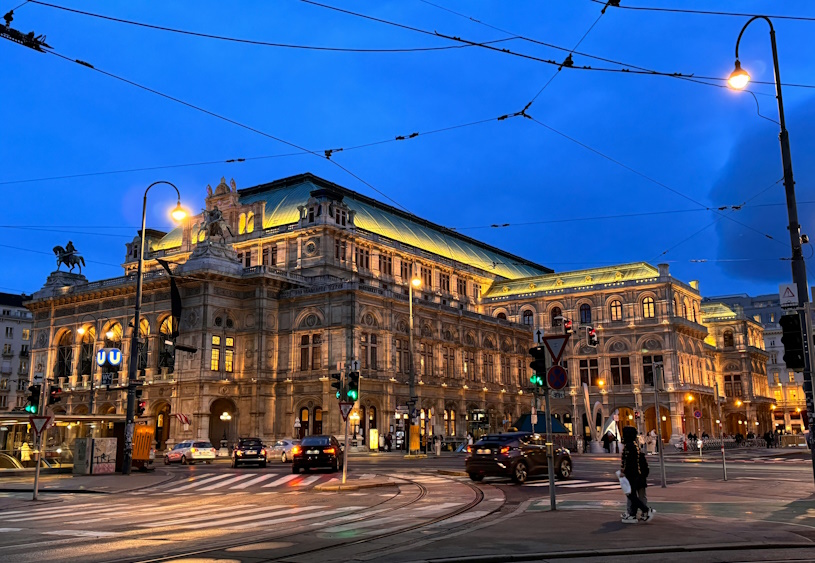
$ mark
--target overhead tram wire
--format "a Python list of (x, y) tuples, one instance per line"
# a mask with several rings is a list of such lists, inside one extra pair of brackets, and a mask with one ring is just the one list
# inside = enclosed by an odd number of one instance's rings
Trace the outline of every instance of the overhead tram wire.
[(286, 140), (245, 124), (172, 96), (93, 66), (89, 63), (68, 57), (50, 49), (47, 53), (52, 54), (67, 61), (75, 63), (109, 77), (175, 102), (195, 110), (258, 134), (328, 161), (374, 191), (387, 199), (410, 214), (415, 215), (407, 208), (341, 164), (325, 156)]
[[(209, 39), (260, 46), (306, 50), (337, 52), (362, 53), (398, 53), (436, 51), (465, 48), (467, 45), (452, 45), (433, 47), (399, 48), (354, 48), (315, 46), (272, 42), (225, 36), (180, 29), (141, 22), (71, 8), (37, 0), (28, 0), (32, 3), (72, 13), (119, 23), (161, 31)], [(516, 38), (508, 38), (488, 41), (485, 43), (496, 43), (510, 41)]]
[[(640, 11), (647, 11), (673, 13), (679, 13), (699, 15), (709, 15), (739, 17), (754, 17), (762, 14), (746, 13), (741, 13), (706, 10), (700, 10), (673, 8), (652, 7), (644, 6), (630, 6), (619, 4), (610, 6), (612, 7), (629, 10)], [(815, 21), (815, 17), (775, 15), (764, 15), (773, 19), (780, 19), (798, 21)], [(589, 0), (597, 4), (606, 5), (607, 3), (600, 0)]]

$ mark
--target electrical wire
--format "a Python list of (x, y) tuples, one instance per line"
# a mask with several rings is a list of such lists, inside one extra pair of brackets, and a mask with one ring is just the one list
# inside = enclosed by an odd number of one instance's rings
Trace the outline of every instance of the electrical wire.
[[(43, 251), (31, 249), (4, 244), (0, 244), (0, 248), (5, 248), (20, 251), (50, 256), (50, 257), (54, 258), (54, 254), (50, 252)], [(98, 261), (88, 259), (84, 262), (113, 267), (121, 268), (121, 264), (115, 264)]]
[(93, 66), (89, 63), (68, 57), (53, 50), (47, 52), (67, 61), (75, 63), (104, 75), (185, 106), (263, 136), (313, 155), (321, 159), (327, 160), (357, 180), (410, 214), (415, 215), (404, 206), (344, 166), (329, 158), (291, 142), (253, 127), (172, 96)]
[(134, 237), (126, 235), (110, 233), (90, 232), (57, 229), (42, 227), (5, 226), (0, 226), (3, 229), (24, 230), (46, 232), (51, 232), (67, 234), (72, 234), (94, 236), (131, 239)]
[[(354, 48), (332, 47), (280, 43), (246, 39), (198, 32), (145, 23), (66, 7), (37, 0), (28, 0), (35, 4), (72, 13), (144, 28), (203, 38), (260, 46), (305, 50), (360, 53), (399, 53), (448, 50), (466, 47), (467, 46), (451, 46), (404, 48)], [(510, 41), (515, 38), (492, 40), (485, 43), (494, 43)]]
[[(741, 13), (685, 9), (673, 8), (648, 7), (644, 6), (627, 6), (619, 4), (613, 4), (609, 6), (623, 9), (639, 11), (648, 11), (674, 13), (679, 13), (703, 15), (712, 15), (738, 17), (749, 17), (760, 16), (763, 14)], [(779, 19), (803, 21), (815, 21), (815, 17), (774, 15), (764, 15), (773, 19)], [(589, 0), (595, 3), (603, 5), (608, 3), (600, 0)]]

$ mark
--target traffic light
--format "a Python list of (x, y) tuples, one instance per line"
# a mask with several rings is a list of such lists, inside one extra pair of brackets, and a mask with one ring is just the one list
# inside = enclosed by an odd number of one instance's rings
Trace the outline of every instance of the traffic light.
[(546, 357), (546, 350), (544, 346), (538, 346), (528, 350), (535, 360), (530, 363), (533, 373), (530, 380), (533, 385), (537, 387), (544, 387), (544, 380), (543, 378), (547, 368), (545, 357)]
[(564, 334), (572, 334), (573, 332), (573, 325), (572, 321), (568, 319), (564, 319), (563, 324), (564, 330)]
[(52, 387), (49, 392), (48, 405), (52, 405), (61, 401), (62, 389), (59, 387)]
[(147, 405), (146, 401), (138, 401), (137, 406), (135, 413), (136, 417), (141, 417), (144, 413), (146, 409), (146, 405)]
[(336, 389), (335, 395), (337, 399), (340, 399), (342, 392), (342, 373), (332, 373), (331, 376), (332, 381), (331, 386), (334, 389)]
[(805, 365), (803, 338), (801, 327), (801, 319), (798, 313), (794, 313), (780, 317), (779, 322), (782, 329), (782, 336), (781, 340), (784, 347), (784, 352), (783, 359), (788, 369), (794, 371), (800, 371), (804, 369)]
[(350, 372), (349, 376), (347, 392), (347, 397), (353, 401), (357, 400), (359, 396), (359, 388), (360, 372)]
[(587, 337), (586, 342), (588, 347), (597, 347), (599, 343), (599, 340), (597, 336), (596, 331), (593, 327), (589, 326), (587, 329)]
[(25, 407), (25, 411), (36, 415), (39, 411), (39, 406), (41, 390), (41, 385), (33, 385), (28, 388), (29, 395), (27, 398), (27, 404)]

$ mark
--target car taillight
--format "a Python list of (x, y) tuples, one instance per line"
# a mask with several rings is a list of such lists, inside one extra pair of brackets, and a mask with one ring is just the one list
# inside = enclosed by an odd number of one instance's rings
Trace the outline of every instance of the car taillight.
[(335, 452), (335, 448), (331, 447), (332, 448), (325, 448), (323, 451), (323, 453), (330, 454), (334, 454)]
[(262, 449), (261, 452), (261, 454), (265, 456), (267, 452), (266, 453), (266, 449)]
[(500, 449), (500, 454), (505, 454), (509, 452), (510, 448), (511, 447), (505, 446)]
[(299, 454), (301, 450), (299, 446), (294, 446), (291, 451), (292, 451), (292, 454)]
[(244, 453), (242, 451), (238, 450), (236, 450), (236, 456), (240, 456)]
[(467, 453), (472, 453), (472, 446), (470, 445), (468, 445), (466, 449)]

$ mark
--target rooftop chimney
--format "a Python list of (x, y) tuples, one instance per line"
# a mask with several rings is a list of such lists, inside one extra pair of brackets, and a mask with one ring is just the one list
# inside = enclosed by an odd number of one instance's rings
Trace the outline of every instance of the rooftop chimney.
[(658, 264), (658, 269), (660, 278), (661, 277), (665, 277), (669, 275), (669, 265), (666, 263), (661, 263), (663, 264)]

